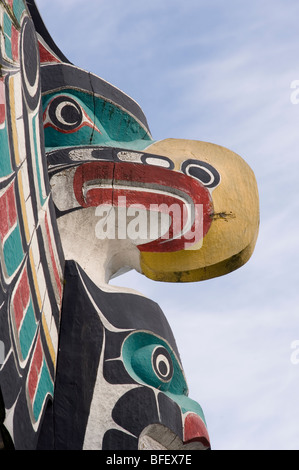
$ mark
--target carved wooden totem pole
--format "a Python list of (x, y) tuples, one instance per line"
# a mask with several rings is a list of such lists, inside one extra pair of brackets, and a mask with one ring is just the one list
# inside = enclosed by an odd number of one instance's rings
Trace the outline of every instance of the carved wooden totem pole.
[(117, 288), (108, 284), (110, 279), (127, 269), (133, 269), (156, 281), (180, 282), (199, 281), (226, 274), (242, 266), (252, 255), (258, 232), (259, 216), (257, 187), (253, 173), (241, 158), (227, 149), (208, 143), (170, 139), (158, 142), (153, 140), (144, 114), (134, 100), (104, 80), (71, 64), (56, 46), (45, 27), (33, 0), (0, 0), (0, 336), (2, 356), (0, 367), (0, 419), (2, 447), (20, 449), (93, 449), (116, 450), (161, 449), (209, 449), (210, 444), (204, 416), (200, 405), (188, 397), (188, 390), (176, 344), (168, 322), (158, 305), (134, 290)]

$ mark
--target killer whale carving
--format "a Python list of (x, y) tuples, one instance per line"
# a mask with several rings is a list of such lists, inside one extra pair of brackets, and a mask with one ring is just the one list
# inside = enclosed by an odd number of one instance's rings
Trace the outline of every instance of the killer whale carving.
[(132, 289), (121, 289), (109, 285), (109, 279), (127, 269), (134, 269), (156, 281), (193, 282), (227, 274), (247, 262), (253, 252), (258, 232), (259, 216), (257, 188), (253, 172), (239, 156), (222, 147), (204, 142), (173, 139), (154, 142), (145, 116), (138, 104), (124, 93), (102, 79), (71, 64), (56, 45), (46, 29), (33, 0), (5, 0), (0, 3), (1, 68), (0, 73), (0, 339), (6, 353), (0, 368), (0, 428), (4, 447), (19, 449), (100, 449), (106, 450), (167, 449), (210, 449), (210, 441), (202, 408), (188, 396), (188, 389), (176, 344), (167, 319), (157, 304)]

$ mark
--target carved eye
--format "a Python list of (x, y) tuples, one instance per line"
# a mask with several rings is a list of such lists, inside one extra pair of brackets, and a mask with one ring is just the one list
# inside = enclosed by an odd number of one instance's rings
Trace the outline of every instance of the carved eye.
[(125, 368), (133, 379), (138, 383), (142, 383), (153, 387), (164, 392), (168, 391), (176, 394), (187, 395), (188, 389), (182, 369), (182, 367), (170, 345), (163, 340), (148, 332), (137, 331), (130, 334), (125, 340), (122, 347), (122, 358)]
[(168, 382), (172, 379), (173, 375), (173, 365), (171, 357), (167, 350), (163, 347), (157, 347), (152, 354), (152, 361), (153, 369), (158, 378), (164, 382)]
[(168, 389), (174, 374), (174, 368), (172, 359), (170, 354), (165, 347), (157, 344), (151, 344), (138, 349), (134, 353), (131, 358), (131, 364), (134, 374), (147, 384), (164, 391)]
[(210, 189), (213, 189), (220, 184), (220, 175), (216, 169), (211, 165), (205, 162), (193, 159), (190, 159), (185, 161), (182, 165), (181, 169), (185, 174), (194, 178), (198, 180), (206, 187)]
[(52, 127), (60, 132), (69, 133), (75, 132), (84, 126), (95, 127), (93, 122), (77, 101), (69, 96), (61, 95), (54, 98), (48, 105), (44, 113), (44, 127)]

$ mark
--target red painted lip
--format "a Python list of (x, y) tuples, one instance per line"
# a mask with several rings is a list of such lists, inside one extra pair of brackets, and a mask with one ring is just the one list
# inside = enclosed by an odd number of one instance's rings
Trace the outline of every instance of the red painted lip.
[(210, 449), (210, 440), (207, 429), (203, 421), (197, 414), (193, 413), (189, 413), (186, 417), (184, 423), (184, 444), (188, 444), (194, 442), (200, 442), (206, 449)]
[[(190, 234), (194, 233), (194, 229), (196, 225), (196, 218), (199, 218), (199, 207), (202, 208), (202, 238), (206, 235), (212, 223), (213, 205), (210, 193), (199, 181), (183, 173), (155, 166), (124, 162), (88, 162), (79, 166), (74, 175), (73, 185), (75, 197), (82, 208), (95, 207), (104, 204), (109, 204), (117, 206), (119, 197), (125, 197), (127, 207), (134, 204), (150, 209), (155, 205), (163, 205), (168, 208), (175, 204), (181, 208), (181, 217), (186, 216), (187, 206), (193, 208), (193, 221), (189, 232), (178, 237), (178, 229), (174, 227), (174, 219), (172, 222), (171, 235), (168, 240), (160, 239), (138, 246), (140, 251), (153, 252), (170, 252), (182, 250), (186, 243), (190, 243)], [(179, 220), (179, 226), (184, 227), (184, 220)]]

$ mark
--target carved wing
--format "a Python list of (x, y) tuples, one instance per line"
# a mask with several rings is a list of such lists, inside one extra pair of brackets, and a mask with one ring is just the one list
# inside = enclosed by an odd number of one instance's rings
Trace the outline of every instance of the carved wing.
[(21, 0), (2, 0), (0, 4), (0, 159), (0, 336), (2, 355), (0, 363), (0, 388), (4, 407), (2, 429), (8, 431), (16, 449), (29, 449), (35, 447), (35, 441), (46, 404), (53, 395), (62, 291), (63, 257), (52, 204), (46, 166), (42, 120), (39, 53), (35, 30), (25, 2)]

